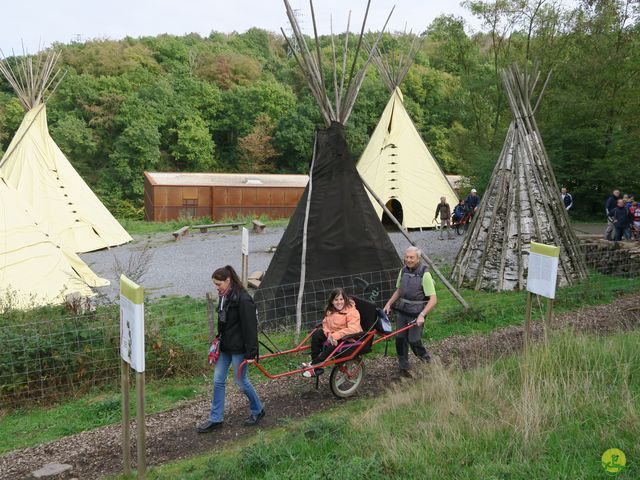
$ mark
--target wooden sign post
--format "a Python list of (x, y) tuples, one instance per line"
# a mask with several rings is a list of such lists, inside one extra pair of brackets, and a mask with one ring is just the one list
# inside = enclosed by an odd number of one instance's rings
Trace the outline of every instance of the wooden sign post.
[(144, 393), (145, 381), (144, 315), (144, 289), (121, 274), (120, 281), (120, 345), (121, 367), (122, 407), (122, 441), (124, 472), (127, 476), (131, 474), (130, 438), (129, 373), (129, 368), (133, 368), (136, 372), (137, 414), (137, 439), (138, 479), (144, 479), (146, 475), (146, 442)]
[(242, 258), (241, 279), (245, 290), (248, 286), (248, 266), (249, 244), (249, 233), (247, 228), (243, 227), (242, 230)]
[(547, 298), (547, 307), (544, 324), (544, 338), (545, 346), (548, 342), (548, 338), (553, 312), (553, 306), (555, 295), (560, 247), (531, 242), (531, 248), (528, 261), (527, 292), (528, 290), (527, 305), (525, 319), (524, 332), (525, 354), (528, 350), (529, 346), (529, 333), (531, 318), (532, 302), (534, 294)]

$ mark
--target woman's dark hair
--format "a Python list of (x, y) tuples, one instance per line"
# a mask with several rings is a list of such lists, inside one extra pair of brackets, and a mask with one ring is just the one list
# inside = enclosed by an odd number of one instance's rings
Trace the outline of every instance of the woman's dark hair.
[(333, 305), (333, 302), (337, 296), (342, 296), (345, 301), (345, 306), (352, 304), (353, 302), (350, 297), (346, 294), (345, 290), (341, 288), (337, 288), (332, 290), (329, 297), (328, 302), (325, 308), (325, 315), (336, 312), (336, 311)]
[(215, 270), (212, 275), (212, 279), (220, 281), (224, 281), (230, 278), (233, 285), (239, 289), (243, 289), (244, 288), (241, 281), (233, 267), (226, 265)]

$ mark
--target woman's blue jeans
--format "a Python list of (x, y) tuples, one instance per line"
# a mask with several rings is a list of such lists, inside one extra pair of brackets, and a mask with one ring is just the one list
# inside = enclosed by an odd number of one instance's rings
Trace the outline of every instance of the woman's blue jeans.
[(213, 395), (212, 406), (209, 419), (213, 422), (222, 422), (224, 414), (225, 394), (226, 379), (230, 365), (233, 364), (233, 372), (234, 378), (240, 390), (245, 393), (249, 401), (251, 414), (256, 415), (263, 411), (263, 406), (254, 388), (248, 378), (247, 372), (248, 366), (244, 368), (240, 380), (236, 374), (237, 370), (244, 359), (244, 355), (240, 354), (232, 354), (221, 352), (218, 360), (215, 366), (213, 386)]

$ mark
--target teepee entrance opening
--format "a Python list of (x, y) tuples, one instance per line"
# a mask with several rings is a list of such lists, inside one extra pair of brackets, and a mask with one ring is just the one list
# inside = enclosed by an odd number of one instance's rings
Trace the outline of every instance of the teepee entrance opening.
[[(403, 209), (402, 205), (400, 201), (396, 199), (390, 199), (385, 205), (388, 209), (398, 221), (401, 224), (403, 224)], [(393, 221), (386, 212), (383, 212), (382, 217), (382, 222), (386, 229), (391, 230), (397, 230), (397, 227)]]

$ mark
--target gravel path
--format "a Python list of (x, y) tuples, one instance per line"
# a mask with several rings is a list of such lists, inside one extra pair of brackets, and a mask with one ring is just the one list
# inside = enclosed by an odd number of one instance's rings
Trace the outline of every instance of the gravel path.
[[(80, 255), (96, 274), (111, 281), (111, 286), (99, 290), (113, 299), (119, 290), (115, 265), (119, 262), (124, 265), (141, 258), (148, 268), (146, 273), (140, 282), (151, 297), (188, 295), (197, 298), (204, 298), (206, 292), (211, 290), (210, 278), (213, 270), (227, 263), (240, 272), (241, 260), (241, 231), (219, 230), (206, 233), (193, 232), (175, 242), (170, 232), (148, 235), (136, 235), (131, 243), (108, 250), (89, 253)], [(460, 246), (463, 237), (454, 234), (452, 240), (438, 240), (438, 232), (434, 231), (410, 232), (411, 238), (428, 254), (437, 265), (452, 264)], [(266, 252), (271, 246), (277, 246), (284, 231), (284, 227), (267, 227), (263, 234), (250, 234), (249, 243), (249, 271), (266, 270), (274, 254)], [(409, 245), (401, 232), (390, 232), (390, 237), (400, 254)]]
[[(203, 452), (217, 450), (245, 436), (255, 434), (256, 430), (242, 426), (242, 420), (247, 414), (246, 398), (231, 385), (227, 393), (225, 427), (214, 434), (198, 435), (194, 427), (205, 418), (210, 406), (208, 398), (188, 401), (169, 411), (146, 416), (145, 422), (147, 429), (147, 456), (149, 465), (157, 465)], [(0, 455), (0, 480), (27, 479), (32, 471), (48, 463), (57, 462), (71, 464), (74, 469), (56, 479), (96, 479), (121, 470), (120, 429), (118, 424), (67, 437), (34, 447)], [(255, 386), (264, 403), (267, 413), (260, 427), (270, 428), (336, 405), (338, 401), (333, 398), (327, 387), (327, 375), (322, 375), (319, 391), (313, 389), (313, 382), (298, 376), (284, 378), (277, 381), (264, 381)], [(500, 357), (517, 353), (522, 349), (523, 329), (519, 326), (512, 326), (483, 335), (449, 337), (428, 347), (444, 366), (457, 365), (465, 369), (472, 368)], [(640, 295), (636, 294), (621, 298), (610, 304), (586, 308), (554, 318), (554, 329), (566, 328), (603, 335), (636, 329), (640, 326), (640, 312), (637, 307)], [(398, 380), (395, 357), (379, 357), (366, 360), (367, 375), (354, 398), (360, 398), (382, 394)], [(535, 322), (532, 326), (532, 340), (538, 343), (543, 337), (542, 325)], [(418, 368), (413, 375), (425, 374)]]

